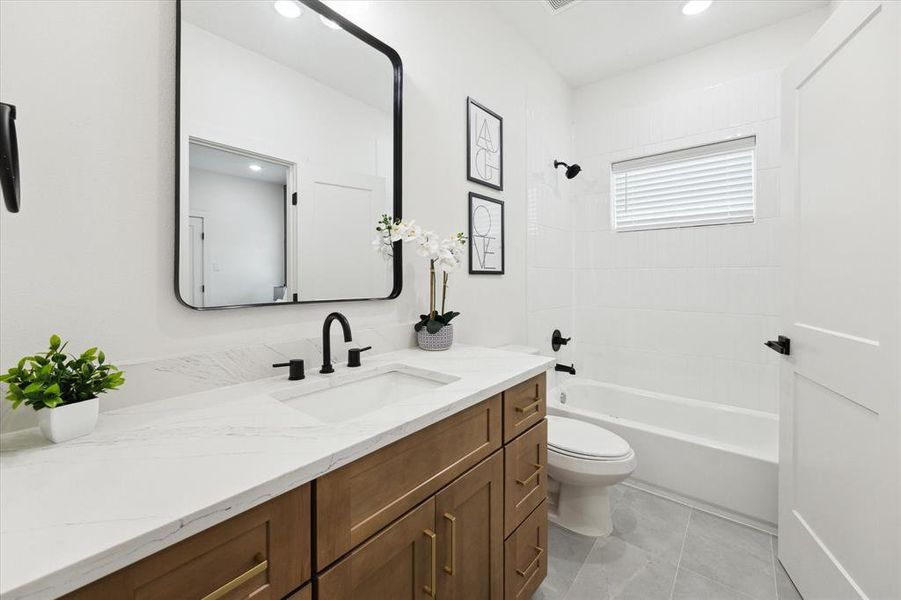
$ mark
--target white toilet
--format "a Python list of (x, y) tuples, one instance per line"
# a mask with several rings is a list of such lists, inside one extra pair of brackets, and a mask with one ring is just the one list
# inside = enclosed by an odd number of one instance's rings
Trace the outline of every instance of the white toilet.
[(608, 488), (626, 479), (635, 470), (637, 463), (635, 454), (627, 441), (612, 432), (590, 423), (565, 417), (548, 415), (548, 465), (552, 486), (557, 485), (556, 500), (549, 513), (549, 519), (567, 529), (585, 535), (598, 537), (610, 535), (612, 524)]

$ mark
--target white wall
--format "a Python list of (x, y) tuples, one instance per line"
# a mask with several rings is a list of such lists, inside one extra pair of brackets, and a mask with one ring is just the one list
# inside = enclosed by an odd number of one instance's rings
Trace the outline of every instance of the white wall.
[[(782, 260), (775, 233), (779, 221), (780, 143), (780, 71), (827, 16), (822, 9), (679, 57), (575, 90), (575, 155), (585, 171), (579, 176), (573, 214), (573, 240), (576, 359), (581, 374), (613, 383), (770, 412), (777, 412), (777, 356), (762, 345), (778, 333), (777, 282)], [(618, 233), (611, 232), (609, 186), (610, 162), (753, 134), (757, 135), (757, 219), (754, 224)]]
[[(411, 323), (427, 304), (426, 265), (410, 251), (404, 260), (405, 291), (399, 300), (196, 312), (177, 304), (173, 290), (175, 217), (174, 204), (174, 4), (170, 2), (50, 2), (0, 1), (0, 84), (3, 100), (18, 106), (23, 209), (20, 214), (0, 213), (0, 363), (5, 368), (20, 356), (41, 349), (52, 331), (72, 340), (75, 348), (98, 344), (111, 359), (124, 362), (268, 342), (275, 343), (316, 336), (326, 313), (337, 308), (347, 315), (355, 329), (393, 323)], [(465, 98), (470, 95), (505, 117), (505, 192), (487, 194), (506, 201), (506, 276), (471, 276), (463, 272), (453, 275), (448, 306), (463, 313), (455, 323), (458, 341), (488, 345), (526, 342), (527, 111), (565, 115), (568, 95), (559, 77), (486, 7), (477, 2), (373, 2), (358, 23), (396, 49), (404, 61), (404, 215), (444, 233), (467, 228), (467, 191), (481, 187), (465, 181)], [(530, 90), (558, 90), (553, 94), (529, 94)]]
[(203, 217), (204, 223), (205, 302), (208, 306), (273, 302), (273, 286), (285, 285), (285, 199), (283, 185), (194, 168), (190, 169), (190, 216)]

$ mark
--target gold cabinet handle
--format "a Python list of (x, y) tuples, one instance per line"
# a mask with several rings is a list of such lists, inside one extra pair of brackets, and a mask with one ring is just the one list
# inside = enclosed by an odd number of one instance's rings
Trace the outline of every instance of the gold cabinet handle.
[(436, 558), (436, 533), (430, 529), (425, 529), (423, 533), (430, 539), (430, 570), (431, 576), (430, 585), (424, 587), (424, 591), (432, 598), (436, 598), (436, 581), (437, 577)]
[(540, 412), (540, 405), (544, 398), (537, 396), (534, 401), (524, 406), (520, 407), (515, 407), (515, 411), (521, 413), (525, 413), (533, 410), (536, 412)]
[(534, 565), (537, 570), (539, 560), (544, 553), (544, 549), (540, 547), (536, 546), (533, 548), (537, 551), (537, 555), (535, 557), (524, 570), (517, 569), (516, 572), (519, 576), (526, 577), (527, 572), (528, 574)]
[(535, 467), (535, 470), (530, 476), (523, 480), (517, 479), (516, 482), (520, 485), (526, 485), (534, 479), (542, 472), (543, 468), (542, 464), (533, 464), (533, 467)]
[(456, 541), (456, 518), (449, 513), (445, 513), (443, 517), (450, 522), (451, 530), (450, 566), (445, 565), (443, 570), (450, 575), (453, 575), (455, 571)]
[(222, 598), (256, 576), (264, 572), (268, 569), (268, 562), (261, 553), (257, 553), (253, 559), (258, 562), (255, 566), (202, 598), (202, 600), (218, 600)]

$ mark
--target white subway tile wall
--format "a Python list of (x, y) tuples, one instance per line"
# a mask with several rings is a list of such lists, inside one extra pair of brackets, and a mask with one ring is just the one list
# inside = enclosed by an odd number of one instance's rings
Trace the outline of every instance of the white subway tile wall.
[[(777, 333), (778, 309), (775, 292), (781, 260), (776, 233), (779, 217), (779, 121), (780, 69), (768, 69), (714, 85), (667, 94), (664, 98), (632, 106), (617, 105), (610, 95), (597, 94), (598, 102), (577, 102), (575, 134), (576, 158), (587, 170), (573, 199), (573, 319), (577, 344), (573, 345), (579, 374), (617, 384), (769, 412), (777, 412), (777, 359), (762, 343)], [(651, 231), (611, 232), (609, 176), (611, 162), (749, 135), (757, 135), (757, 221), (751, 224), (725, 225)], [(529, 287), (540, 307), (552, 301), (539, 284)], [(559, 235), (546, 233), (538, 244), (558, 245)], [(545, 282), (565, 283), (566, 276), (548, 273)]]

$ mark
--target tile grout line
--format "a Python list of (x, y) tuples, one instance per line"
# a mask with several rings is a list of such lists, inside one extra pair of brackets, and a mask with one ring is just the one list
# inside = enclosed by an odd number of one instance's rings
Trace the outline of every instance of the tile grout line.
[(673, 599), (674, 594), (682, 559), (687, 538), (688, 530), (690, 526), (691, 518), (695, 510), (693, 507), (690, 507), (689, 517), (688, 517), (684, 534), (676, 567), (676, 569), (669, 597), (669, 600)]
[(770, 537), (771, 557), (772, 564), (773, 568), (773, 581), (775, 593), (774, 600), (779, 600), (779, 591), (776, 570), (775, 536), (771, 535)]
[(569, 596), (572, 589), (579, 576), (583, 570), (589, 558), (597, 543), (600, 538), (595, 538), (594, 542), (586, 555), (579, 568), (576, 572), (565, 593), (562, 600), (565, 600)]
[(748, 598), (748, 600), (754, 600), (745, 592), (737, 589), (721, 581), (700, 573), (686, 567), (686, 571), (691, 573), (696, 576), (706, 580), (714, 583), (722, 587), (743, 597)]

